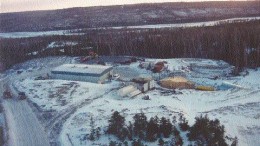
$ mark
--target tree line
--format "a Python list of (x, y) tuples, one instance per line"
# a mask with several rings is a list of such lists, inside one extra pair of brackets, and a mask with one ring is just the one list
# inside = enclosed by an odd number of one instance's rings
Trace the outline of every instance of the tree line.
[[(104, 130), (104, 134), (102, 135), (100, 132), (100, 127), (95, 129), (93, 125), (95, 125), (93, 119), (92, 119), (90, 123), (91, 127), (90, 134), (88, 134), (84, 140), (89, 140), (93, 141), (98, 140), (101, 136), (108, 136), (113, 135), (118, 139), (109, 141), (109, 146), (146, 146), (146, 144), (144, 143), (157, 142), (159, 146), (181, 146), (184, 144), (183, 139), (183, 135), (181, 132), (186, 134), (190, 144), (188, 145), (192, 145), (223, 146), (228, 146), (228, 145), (225, 139), (225, 126), (221, 125), (219, 119), (210, 120), (207, 115), (201, 115), (195, 118), (195, 123), (191, 126), (189, 126), (187, 120), (181, 114), (178, 120), (174, 115), (171, 121), (169, 118), (162, 117), (160, 118), (156, 116), (152, 117), (149, 120), (144, 113), (138, 113), (133, 116), (133, 121), (126, 122), (125, 117), (121, 115), (118, 111), (114, 111), (108, 121), (108, 126)], [(238, 138), (234, 137), (231, 146), (236, 146), (238, 143)]]
[(99, 34), (95, 39), (97, 51), (101, 54), (112, 55), (122, 55), (141, 56), (155, 58), (197, 58), (220, 59), (228, 62), (236, 67), (236, 72), (240, 71), (245, 67), (250, 67), (254, 68), (260, 66), (260, 21), (254, 21), (254, 22), (227, 24), (223, 24), (216, 26), (202, 27), (163, 29), (151, 29), (135, 31), (131, 31), (127, 30), (123, 32), (117, 32), (113, 33), (113, 31), (105, 34)]
[[(229, 24), (220, 24), (216, 26), (181, 28), (140, 29), (129, 29), (125, 28), (119, 29), (107, 29), (85, 30), (80, 31), (85, 33), (85, 35), (76, 35), (68, 36), (64, 35), (60, 36), (47, 36), (30, 38), (0, 39), (0, 62), (3, 62), (7, 68), (15, 64), (34, 57), (41, 57), (53, 55), (68, 55), (72, 56), (83, 55), (87, 55), (87, 51), (82, 48), (92, 48), (100, 55), (119, 55), (138, 56), (154, 58), (197, 58), (220, 59), (234, 65), (237, 73), (241, 71), (245, 67), (250, 67), (255, 68), (260, 66), (260, 23), (259, 19), (254, 21), (246, 22), (240, 22)], [(67, 44), (61, 47), (57, 47), (50, 49), (46, 49), (49, 43), (57, 41), (74, 41), (78, 43), (77, 45), (71, 46)], [(27, 54), (34, 51), (38, 51), (38, 55), (29, 55)], [(75, 34), (79, 32), (71, 32)]]

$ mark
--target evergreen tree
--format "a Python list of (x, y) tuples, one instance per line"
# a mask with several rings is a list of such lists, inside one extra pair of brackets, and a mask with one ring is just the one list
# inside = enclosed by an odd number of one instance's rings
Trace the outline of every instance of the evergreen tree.
[(134, 121), (134, 134), (140, 138), (143, 139), (145, 138), (145, 135), (147, 127), (147, 118), (144, 113), (141, 113), (137, 114), (133, 117)]
[(128, 142), (126, 141), (125, 140), (123, 144), (125, 145), (123, 146), (128, 146)]
[[(4, 145), (4, 131), (2, 126), (0, 126), (0, 145)], [(1, 109), (1, 107), (0, 108)], [(1, 105), (0, 105), (1, 106)], [(1, 111), (0, 111), (1, 112)]]
[(117, 142), (115, 141), (110, 141), (109, 146), (117, 146)]
[(183, 118), (180, 118), (180, 121), (179, 126), (182, 131), (187, 131), (189, 128), (188, 122), (185, 118), (181, 117)]
[(89, 136), (89, 140), (93, 141), (94, 139), (95, 141), (95, 131), (94, 127), (95, 129), (95, 124), (92, 116), (91, 115), (90, 123), (91, 131), (90, 129), (91, 132)]
[(120, 112), (115, 111), (112, 115), (110, 119), (108, 121), (109, 124), (107, 132), (109, 134), (113, 134), (117, 136), (119, 136), (119, 135), (123, 128), (125, 124), (125, 118), (118, 113)]
[(196, 141), (199, 145), (203, 144), (201, 145), (207, 144), (205, 145), (223, 146), (227, 146), (227, 144), (225, 141), (224, 137), (225, 129), (224, 131), (224, 126), (220, 124), (219, 120), (209, 120), (209, 117), (208, 119), (207, 115), (203, 117), (202, 115), (199, 117), (194, 118), (196, 119), (195, 123), (190, 129), (188, 134), (187, 135), (190, 141)]
[(170, 141), (169, 146), (182, 146), (183, 145), (183, 141), (180, 135), (176, 135), (178, 136), (173, 136), (173, 137)]
[(164, 142), (165, 143), (163, 139), (161, 137), (158, 141), (158, 145), (160, 146), (164, 146)]
[(231, 145), (232, 146), (237, 146), (238, 144), (238, 139), (239, 138), (235, 137)]
[(180, 133), (176, 127), (174, 126), (172, 130), (174, 136), (178, 136)]
[(158, 117), (156, 118), (157, 117), (153, 118), (154, 117), (150, 118), (150, 119), (147, 125), (147, 131), (146, 140), (151, 141), (155, 141), (157, 138), (160, 132), (159, 130)]
[(177, 137), (176, 135), (176, 141), (175, 146), (182, 146), (183, 144), (183, 140), (179, 134)]
[(131, 140), (133, 139), (133, 126), (131, 122), (130, 121), (128, 127), (127, 125), (128, 135), (128, 139)]
[(101, 133), (101, 128), (99, 127), (97, 128), (95, 134), (96, 132), (96, 138), (99, 139), (101, 135), (100, 131)]
[(132, 146), (138, 146), (137, 143), (138, 143), (136, 139), (135, 138), (132, 142)]
[(173, 116), (172, 122), (174, 126), (175, 125), (177, 121), (176, 118), (176, 116)]
[(139, 140), (133, 140), (132, 145), (133, 146), (144, 146), (144, 145), (141, 140), (142, 139), (137, 139)]
[(119, 134), (117, 135), (120, 140), (123, 141), (126, 139), (129, 134), (128, 135), (128, 131), (127, 128), (123, 127), (119, 132)]
[(166, 139), (167, 138), (170, 136), (170, 135), (172, 131), (172, 125), (169, 119), (167, 119), (164, 117), (162, 117), (160, 121), (160, 131)]
[(173, 127), (172, 133), (173, 131), (173, 137), (170, 142), (170, 146), (182, 146), (183, 145), (183, 141), (180, 135), (180, 133), (176, 127)]

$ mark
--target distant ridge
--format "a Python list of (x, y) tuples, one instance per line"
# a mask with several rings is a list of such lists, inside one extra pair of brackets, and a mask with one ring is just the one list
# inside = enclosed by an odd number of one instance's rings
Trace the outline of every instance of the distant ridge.
[(120, 26), (158, 24), (180, 23), (187, 22), (209, 21), (212, 20), (223, 19), (237, 17), (249, 17), (260, 16), (260, 1), (241, 1), (239, 2), (185, 2), (163, 3), (141, 4), (125, 5), (107, 6), (85, 7), (70, 8), (66, 9), (33, 11), (9, 13), (0, 13), (0, 32), (11, 32), (34, 31), (39, 31), (62, 30), (84, 28), (102, 27), (111, 26)]

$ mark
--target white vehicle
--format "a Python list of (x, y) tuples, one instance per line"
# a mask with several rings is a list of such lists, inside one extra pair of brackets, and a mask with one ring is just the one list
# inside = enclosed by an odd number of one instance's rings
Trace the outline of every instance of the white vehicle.
[(113, 80), (117, 80), (120, 76), (119, 74), (113, 74), (112, 78)]

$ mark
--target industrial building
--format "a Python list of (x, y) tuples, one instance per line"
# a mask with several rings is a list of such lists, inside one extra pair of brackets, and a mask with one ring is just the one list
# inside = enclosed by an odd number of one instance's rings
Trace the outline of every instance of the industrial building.
[(95, 83), (103, 83), (112, 76), (113, 68), (110, 66), (95, 65), (77, 64), (65, 64), (58, 67), (57, 67), (51, 71), (51, 77), (55, 79), (69, 80), (78, 81), (83, 81)]
[(138, 77), (133, 79), (132, 78), (132, 82), (136, 83), (134, 84), (137, 88), (138, 89), (142, 92), (143, 92), (143, 93), (153, 89), (155, 88), (155, 81), (151, 78)]
[(118, 95), (122, 97), (129, 97), (131, 98), (143, 93), (144, 93), (155, 88), (155, 81), (151, 78), (138, 77), (133, 79), (132, 78), (132, 82), (128, 83), (128, 85), (118, 90)]

